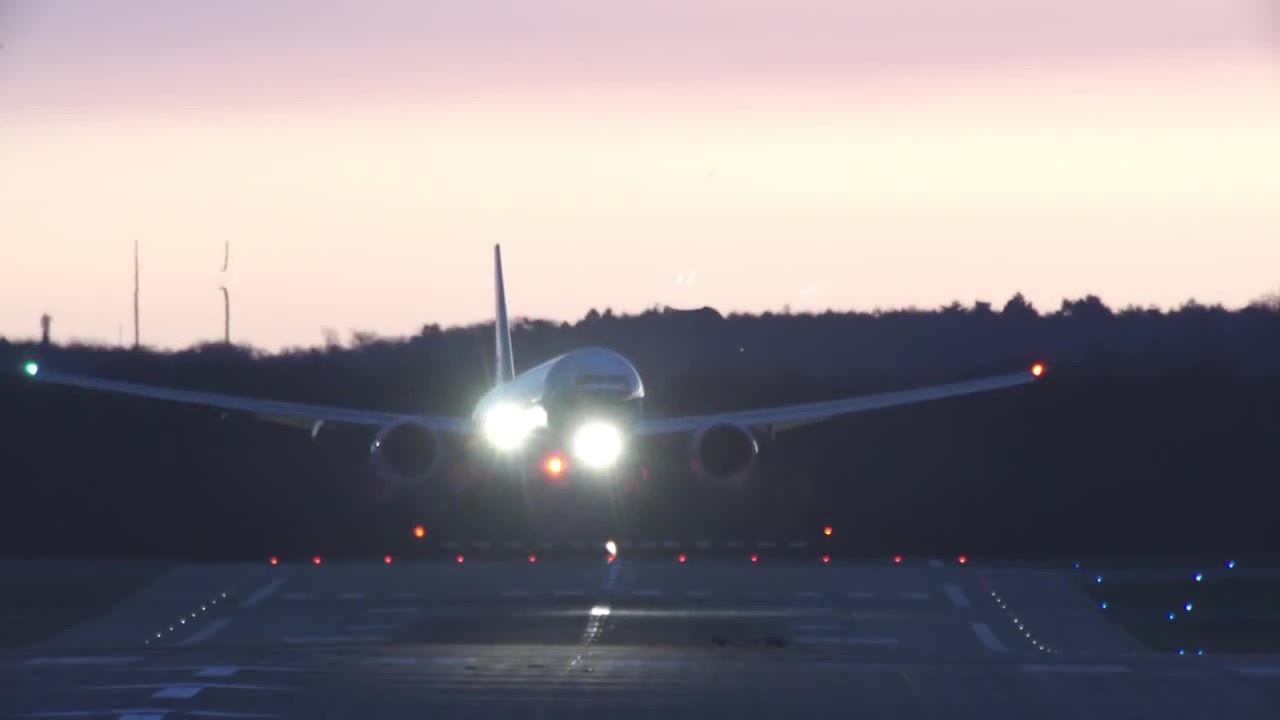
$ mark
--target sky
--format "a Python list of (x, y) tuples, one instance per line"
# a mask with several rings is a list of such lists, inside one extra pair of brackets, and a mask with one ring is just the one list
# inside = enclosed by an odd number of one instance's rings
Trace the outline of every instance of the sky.
[(503, 244), (511, 315), (576, 320), (593, 307), (635, 312), (657, 304), (738, 311), (890, 308), (1004, 300), (1019, 290), (1043, 309), (1092, 292), (1111, 304), (1174, 307), (1189, 299), (1237, 307), (1280, 286), (1280, 14), (1264, 0), (584, 0), (226, 0), (201, 4), (149, 0), (0, 0), (0, 337), (35, 337), (42, 312), (52, 314), (54, 338), (114, 342), (132, 337), (133, 244), (140, 244), (143, 343), (171, 349), (222, 337), (222, 284), (230, 289), (234, 340), (270, 350), (321, 343), (325, 328), (403, 336), (429, 323), (448, 325), (492, 319), (491, 246)]

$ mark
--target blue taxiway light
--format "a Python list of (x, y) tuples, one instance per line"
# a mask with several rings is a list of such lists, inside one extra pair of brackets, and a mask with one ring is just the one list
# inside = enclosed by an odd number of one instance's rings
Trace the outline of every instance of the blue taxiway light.
[(1191, 612), (1193, 608), (1193, 604), (1191, 602), (1187, 602), (1184, 606), (1185, 611), (1187, 612)]
[(1102, 583), (1103, 579), (1104, 578), (1100, 575), (1099, 575), (1095, 577), (1095, 583), (1099, 583), (1098, 584)]
[(1198, 572), (1194, 575), (1194, 578), (1195, 582), (1201, 582), (1203, 579), (1203, 574)]
[(1173, 612), (1169, 612), (1171, 613), (1168, 613), (1167, 618), (1169, 621), (1173, 621), (1177, 615)]
[(1178, 653), (1180, 656), (1185, 655), (1185, 649), (1180, 649), (1179, 648)]
[(1234, 569), (1236, 565), (1236, 561), (1234, 560), (1228, 560), (1225, 566), (1229, 569)]
[(1101, 609), (1107, 609), (1108, 607), (1108, 602), (1106, 601), (1101, 601), (1100, 605)]

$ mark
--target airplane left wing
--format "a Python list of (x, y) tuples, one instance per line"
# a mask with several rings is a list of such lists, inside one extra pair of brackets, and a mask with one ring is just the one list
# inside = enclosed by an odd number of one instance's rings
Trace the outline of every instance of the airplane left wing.
[(910, 390), (869, 395), (860, 397), (709, 415), (648, 419), (640, 421), (632, 432), (637, 435), (654, 435), (694, 431), (716, 424), (732, 424), (752, 428), (783, 430), (828, 420), (835, 417), (886, 408), (1013, 387), (1035, 382), (1043, 373), (1043, 366), (1037, 363), (1032, 370)]
[(322, 423), (334, 423), (381, 427), (394, 422), (414, 421), (423, 423), (434, 430), (457, 433), (471, 433), (472, 420), (464, 418), (424, 415), (416, 415), (295, 403), (169, 388), (56, 372), (28, 365), (27, 374), (35, 381), (53, 385), (59, 385), (200, 406), (227, 411), (245, 412), (266, 421), (303, 428), (316, 432)]

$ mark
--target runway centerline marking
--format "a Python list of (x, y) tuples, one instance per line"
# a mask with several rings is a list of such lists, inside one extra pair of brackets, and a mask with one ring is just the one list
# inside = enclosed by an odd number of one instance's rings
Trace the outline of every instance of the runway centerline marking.
[(994, 634), (986, 623), (974, 621), (970, 623), (971, 628), (981, 643), (990, 650), (994, 652), (1007, 653), (1008, 649)]
[(288, 577), (282, 577), (274, 580), (257, 590), (253, 593), (241, 603), (241, 608), (254, 608), (267, 599), (284, 585)]
[(971, 605), (969, 600), (961, 587), (954, 584), (945, 584), (943, 589), (945, 593), (951, 601), (954, 606), (959, 609), (970, 609)]
[(199, 631), (175, 644), (180, 647), (186, 647), (195, 645), (208, 639), (225, 629), (233, 620), (229, 617), (222, 617), (211, 622)]

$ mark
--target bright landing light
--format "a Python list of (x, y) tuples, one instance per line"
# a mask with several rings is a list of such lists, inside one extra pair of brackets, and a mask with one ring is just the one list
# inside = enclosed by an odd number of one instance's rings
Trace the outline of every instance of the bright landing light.
[(545, 410), (539, 406), (521, 407), (508, 404), (495, 406), (485, 414), (483, 422), (483, 431), (486, 438), (492, 445), (500, 450), (513, 450), (521, 446), (529, 435), (537, 428), (546, 426), (547, 418)]
[(598, 469), (610, 466), (621, 456), (623, 442), (621, 432), (614, 425), (597, 421), (584, 423), (574, 434), (572, 448), (575, 458), (590, 468)]

